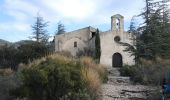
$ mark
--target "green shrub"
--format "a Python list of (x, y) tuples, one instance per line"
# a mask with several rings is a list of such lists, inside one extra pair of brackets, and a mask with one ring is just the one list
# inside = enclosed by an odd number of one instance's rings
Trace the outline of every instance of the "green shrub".
[(130, 76), (132, 81), (136, 83), (145, 84), (160, 85), (163, 79), (164, 78), (165, 78), (167, 73), (170, 69), (170, 65), (166, 63), (167, 64), (163, 63), (155, 63), (157, 62), (153, 63), (152, 61), (152, 63), (148, 61), (147, 63), (144, 63), (140, 65), (130, 66), (125, 66), (120, 69), (120, 71), (122, 76)]
[(18, 55), (17, 59), (19, 60), (19, 63), (24, 63), (28, 64), (29, 62), (34, 60), (45, 56), (49, 54), (50, 53), (52, 52), (50, 51), (48, 46), (42, 43), (36, 42), (31, 42), (33, 43), (23, 44), (18, 47)]
[(4, 46), (0, 46), (0, 68), (10, 68), (15, 69), (19, 62), (18, 59), (18, 50), (14, 47), (16, 46), (8, 45), (2, 45)]
[(3, 68), (10, 68), (14, 70), (17, 70), (17, 68), (20, 62), (21, 63), (27, 63), (25, 64), (29, 63), (29, 62), (39, 58), (43, 57), (52, 53), (53, 53), (53, 52), (50, 47), (50, 45), (47, 45), (43, 43), (35, 42), (31, 41), (33, 42), (24, 43), (16, 45), (5, 45), (0, 47), (0, 67)]
[(133, 76), (135, 71), (135, 67), (137, 66), (132, 66), (127, 65), (123, 66), (120, 70), (121, 76)]
[[(94, 97), (97, 95), (93, 95), (95, 94), (99, 91), (94, 91), (92, 96), (91, 92), (89, 92), (89, 86), (94, 86), (98, 90), (100, 89), (100, 83), (101, 79), (99, 77), (95, 77), (97, 81), (95, 81), (96, 82), (100, 82), (95, 86), (93, 79), (89, 83), (89, 80), (85, 80), (85, 78), (82, 73), (82, 70), (87, 66), (85, 66), (78, 60), (58, 55), (53, 55), (36, 61), (24, 67), (19, 76), (20, 76), (22, 84), (19, 87), (12, 91), (12, 95), (13, 94), (15, 98), (26, 98), (29, 100), (97, 100), (99, 99)], [(98, 72), (96, 76), (99, 76)]]

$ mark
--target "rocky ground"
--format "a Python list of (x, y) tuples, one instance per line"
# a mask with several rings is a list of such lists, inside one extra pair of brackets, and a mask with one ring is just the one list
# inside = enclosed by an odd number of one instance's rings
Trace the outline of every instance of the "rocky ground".
[(107, 83), (102, 85), (103, 95), (102, 93), (103, 99), (104, 100), (148, 100), (148, 97), (150, 97), (150, 94), (155, 91), (156, 88), (150, 86), (138, 85), (133, 84), (130, 80), (130, 77), (124, 77), (120, 76), (120, 73), (118, 68), (110, 68), (112, 69), (108, 69), (108, 81)]

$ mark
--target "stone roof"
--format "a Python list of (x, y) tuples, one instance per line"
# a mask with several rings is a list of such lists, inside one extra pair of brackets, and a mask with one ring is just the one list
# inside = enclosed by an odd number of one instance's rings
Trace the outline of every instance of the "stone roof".
[(118, 14), (111, 16), (111, 18), (120, 18), (118, 17), (124, 18), (122, 15)]

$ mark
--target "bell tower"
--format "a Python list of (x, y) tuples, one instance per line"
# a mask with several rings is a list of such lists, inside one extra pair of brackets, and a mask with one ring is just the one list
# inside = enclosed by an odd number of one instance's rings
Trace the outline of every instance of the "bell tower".
[(111, 31), (118, 31), (123, 32), (124, 30), (124, 17), (122, 15), (118, 14), (111, 16)]

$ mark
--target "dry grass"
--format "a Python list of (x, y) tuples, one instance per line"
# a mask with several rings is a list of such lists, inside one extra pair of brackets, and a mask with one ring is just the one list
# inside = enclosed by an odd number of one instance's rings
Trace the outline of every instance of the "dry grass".
[(153, 61), (144, 59), (140, 59), (140, 62), (144, 65), (153, 65), (155, 63)]
[(170, 59), (163, 59), (159, 57), (156, 57), (156, 63), (161, 64), (166, 64), (164, 65), (170, 64)]
[(7, 69), (0, 69), (0, 75), (4, 76), (8, 76), (13, 75), (14, 71), (10, 68), (5, 68)]
[(101, 81), (99, 77), (100, 77), (98, 73), (96, 71), (89, 68), (83, 68), (81, 71), (82, 76), (85, 82), (87, 82), (89, 86), (89, 89), (91, 89), (95, 91), (100, 87), (101, 83)]
[(84, 81), (87, 85), (87, 90), (88, 90), (90, 94), (93, 99), (94, 100), (98, 100), (100, 98), (101, 88), (101, 81), (99, 77), (100, 77), (98, 73), (93, 69), (89, 68), (82, 68), (81, 73)]
[(21, 65), (20, 63), (18, 69), (29, 68), (33, 66), (37, 66), (38, 65), (42, 62), (45, 61), (50, 58), (51, 59), (53, 59), (61, 63), (61, 62), (66, 63), (72, 61), (70, 60), (74, 60), (73, 59), (57, 53), (56, 54), (45, 56), (47, 57), (43, 57), (35, 60), (26, 65), (21, 63)]
[(83, 67), (81, 73), (84, 80), (87, 84), (88, 85), (88, 89), (94, 100), (98, 100), (100, 96), (99, 96), (101, 92), (101, 85), (104, 77), (106, 73), (105, 73), (106, 71), (104, 67), (105, 66), (99, 65), (101, 64), (96, 64), (92, 58), (88, 57), (84, 57), (80, 58), (80, 61)]
[(62, 61), (67, 62), (72, 60), (74, 59), (61, 54), (56, 54), (58, 53), (54, 54), (46, 57), (48, 58), (55, 59), (57, 61)]
[(127, 75), (131, 76), (131, 79), (135, 82), (143, 84), (144, 84), (160, 85), (161, 84), (163, 79), (167, 77), (167, 74), (170, 69), (170, 60), (168, 59), (163, 59), (159, 57), (155, 57), (157, 58), (153, 61), (153, 60), (140, 59), (141, 63), (142, 64), (131, 66), (124, 66), (121, 70), (121, 74)]
[(23, 70), (23, 69), (27, 69), (33, 67), (31, 66), (36, 66), (40, 64), (42, 62), (46, 60), (46, 57), (42, 57), (42, 58), (37, 59), (31, 62), (30, 62), (27, 64), (20, 63), (18, 66), (18, 70), (17, 71), (19, 72)]
[(61, 51), (56, 53), (59, 55), (61, 55), (67, 57), (72, 57), (72, 54), (68, 51)]
[(93, 64), (95, 64), (93, 59), (89, 57), (85, 57), (87, 56), (83, 57), (80, 58), (80, 62), (84, 65), (89, 67)]
[(36, 66), (40, 64), (41, 62), (46, 60), (45, 56), (44, 58), (43, 56), (42, 58), (34, 60), (35, 61), (31, 62), (27, 65), (30, 65), (26, 67), (31, 67), (32, 65)]
[(90, 68), (96, 71), (97, 71), (98, 75), (99, 74), (102, 78), (105, 73), (105, 66), (104, 66), (100, 64), (96, 64), (92, 58), (88, 57), (84, 57), (80, 58), (81, 65), (82, 63), (84, 67)]
[(170, 64), (170, 59), (165, 59), (158, 57), (156, 57), (155, 61), (151, 60), (141, 59), (140, 60), (143, 65), (149, 65), (160, 64), (164, 64), (165, 65)]

